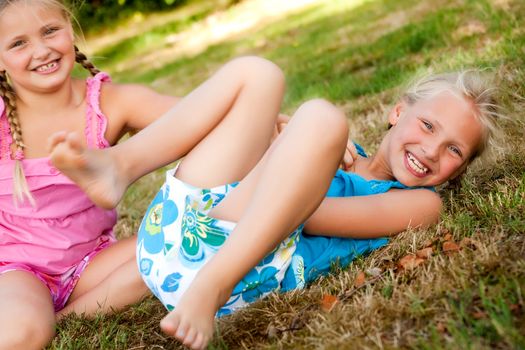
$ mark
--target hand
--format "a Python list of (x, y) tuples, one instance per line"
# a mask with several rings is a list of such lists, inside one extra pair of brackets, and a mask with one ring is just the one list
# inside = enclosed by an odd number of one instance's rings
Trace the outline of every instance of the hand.
[(358, 155), (357, 150), (352, 140), (349, 139), (347, 143), (347, 144), (343, 159), (340, 165), (340, 168), (346, 171), (348, 171), (352, 166), (355, 160), (357, 159)]
[(274, 128), (274, 132), (272, 136), (271, 142), (273, 142), (284, 129), (288, 123), (290, 119), (291, 118), (283, 114), (279, 114), (278, 119), (277, 117), (276, 123)]

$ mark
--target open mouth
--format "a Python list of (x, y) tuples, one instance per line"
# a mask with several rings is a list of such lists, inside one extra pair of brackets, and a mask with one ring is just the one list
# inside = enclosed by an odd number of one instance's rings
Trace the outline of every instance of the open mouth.
[(51, 73), (57, 70), (59, 65), (58, 60), (55, 60), (50, 62), (39, 66), (34, 69), (33, 70), (39, 73), (45, 73), (43, 74)]
[(406, 152), (406, 155), (407, 163), (410, 169), (414, 171), (416, 174), (421, 176), (425, 175), (429, 172), (429, 168), (428, 168), (419, 161), (414, 155), (409, 152)]

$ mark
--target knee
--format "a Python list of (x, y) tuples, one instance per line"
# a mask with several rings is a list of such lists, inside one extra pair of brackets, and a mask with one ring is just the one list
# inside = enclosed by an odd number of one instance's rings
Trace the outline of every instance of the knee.
[(348, 139), (349, 129), (346, 117), (342, 110), (341, 110), (331, 103), (323, 99), (314, 99), (306, 102), (301, 105), (296, 114), (297, 115), (302, 115), (312, 132), (317, 134), (317, 140), (321, 146), (324, 142), (329, 147), (344, 148)]
[(0, 350), (9, 349), (42, 349), (51, 342), (55, 334), (55, 327), (54, 323), (44, 322), (39, 322), (37, 317), (33, 318), (29, 317), (17, 317), (15, 322), (10, 322), (9, 327), (2, 327), (2, 335), (0, 338)]
[(230, 62), (233, 69), (238, 72), (242, 72), (248, 81), (251, 82), (257, 83), (259, 87), (267, 85), (274, 89), (278, 89), (284, 91), (285, 83), (285, 78), (283, 73), (279, 66), (272, 62), (264, 58), (255, 56), (246, 56), (237, 58)]

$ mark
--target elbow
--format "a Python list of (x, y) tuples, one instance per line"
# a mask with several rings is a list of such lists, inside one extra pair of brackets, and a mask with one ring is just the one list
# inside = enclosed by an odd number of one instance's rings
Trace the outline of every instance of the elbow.
[(440, 223), (442, 208), (443, 210), (443, 202), (441, 197), (436, 193), (434, 193), (434, 194), (429, 201), (430, 201), (429, 206), (430, 209), (426, 216), (426, 220), (422, 225), (426, 227)]

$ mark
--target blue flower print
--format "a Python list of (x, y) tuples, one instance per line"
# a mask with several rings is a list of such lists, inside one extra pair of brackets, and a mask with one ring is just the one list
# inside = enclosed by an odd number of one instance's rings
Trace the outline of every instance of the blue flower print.
[(269, 266), (262, 269), (259, 274), (256, 269), (252, 269), (237, 285), (234, 289), (232, 295), (241, 294), (243, 301), (250, 303), (256, 300), (265, 294), (278, 288), (279, 284), (275, 276), (277, 274), (278, 270), (274, 267)]
[(174, 292), (178, 290), (179, 286), (179, 282), (182, 277), (183, 277), (180, 273), (176, 272), (167, 276), (161, 286), (161, 289), (166, 292)]
[(163, 188), (156, 194), (156, 196), (148, 208), (139, 229), (138, 236), (138, 241), (143, 243), (144, 249), (151, 254), (156, 254), (160, 252), (164, 249), (165, 241), (165, 236), (163, 231), (163, 227), (172, 223), (175, 221), (178, 215), (178, 211), (175, 203), (171, 200), (165, 200)]
[(148, 276), (150, 273), (153, 266), (153, 262), (152, 260), (147, 258), (144, 258), (140, 260), (139, 269), (142, 275)]

